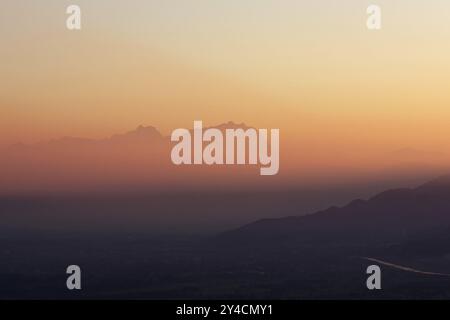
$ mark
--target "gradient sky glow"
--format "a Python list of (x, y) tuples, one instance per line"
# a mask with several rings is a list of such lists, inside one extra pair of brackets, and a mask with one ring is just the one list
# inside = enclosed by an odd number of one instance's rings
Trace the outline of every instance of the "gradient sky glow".
[[(147, 0), (85, 0), (71, 1), (49, 0), (2, 0), (0, 14), (0, 38), (2, 42), (0, 53), (0, 144), (41, 141), (63, 136), (102, 137), (132, 129), (141, 124), (157, 126), (166, 134), (175, 128), (191, 126), (194, 120), (201, 120), (209, 126), (232, 120), (263, 128), (280, 128), (287, 147), (298, 153), (315, 151), (325, 159), (333, 153), (357, 150), (370, 158), (372, 154), (408, 147), (434, 151), (445, 151), (449, 146), (450, 125), (450, 3), (446, 0), (398, 0), (394, 1), (326, 0), (307, 1), (295, 0), (229, 0), (225, 1)], [(373, 2), (383, 9), (383, 30), (376, 32), (366, 30), (366, 7)], [(82, 8), (82, 30), (73, 32), (65, 29), (65, 7), (76, 3)]]

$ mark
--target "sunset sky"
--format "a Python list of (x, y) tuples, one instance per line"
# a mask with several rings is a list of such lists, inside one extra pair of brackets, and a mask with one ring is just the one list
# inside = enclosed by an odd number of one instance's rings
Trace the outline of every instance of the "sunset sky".
[[(328, 0), (305, 1), (299, 0), (239, 0), (219, 1), (83, 0), (71, 1), (49, 0), (3, 0), (0, 12), (0, 38), (2, 42), (0, 53), (0, 146), (19, 142), (30, 143), (68, 136), (100, 138), (131, 130), (139, 125), (153, 125), (167, 135), (175, 128), (192, 126), (193, 120), (201, 120), (207, 125), (215, 125), (231, 120), (262, 128), (280, 128), (282, 144), (294, 154), (315, 152), (318, 158), (328, 159), (332, 154), (348, 152), (349, 159), (355, 151), (367, 157), (407, 147), (419, 150), (445, 152), (449, 146), (450, 92), (450, 1), (398, 0), (394, 1)], [(382, 31), (369, 31), (366, 27), (366, 8), (372, 2), (382, 7)], [(66, 7), (71, 4), (79, 4), (82, 11), (82, 31), (66, 30)]]
[[(450, 297), (450, 221), (450, 0), (0, 0), (0, 300), (143, 299), (157, 301), (179, 299), (214, 301), (269, 299), (441, 299)], [(69, 30), (67, 9), (76, 5), (81, 8), (81, 30)], [(381, 7), (381, 30), (369, 30), (369, 6)], [(189, 307), (187, 302), (177, 314), (209, 315), (210, 307)], [(271, 304), (247, 304), (249, 314), (272, 314)], [(235, 304), (229, 314), (244, 314), (244, 304)], [(383, 267), (383, 291), (379, 294), (380, 271)]]

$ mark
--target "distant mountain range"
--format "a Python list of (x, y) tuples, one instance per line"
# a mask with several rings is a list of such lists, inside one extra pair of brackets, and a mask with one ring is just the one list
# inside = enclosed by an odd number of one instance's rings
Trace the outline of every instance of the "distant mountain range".
[[(309, 188), (316, 185), (328, 187), (344, 184), (379, 185), (379, 190), (395, 186), (419, 183), (450, 169), (444, 154), (426, 152), (408, 148), (380, 156), (382, 161), (373, 160), (373, 164), (361, 164), (354, 166), (345, 162), (342, 158), (336, 164), (330, 157), (330, 162), (315, 163), (315, 154), (309, 154), (304, 158), (301, 144), (295, 136), (289, 136), (289, 141), (282, 134), (280, 153), (280, 171), (278, 175), (268, 178), (260, 178), (258, 166), (176, 166), (169, 160), (172, 144), (169, 135), (162, 134), (155, 126), (140, 126), (133, 130), (101, 139), (68, 137), (30, 144), (18, 143), (1, 150), (0, 165), (0, 194), (27, 194), (53, 192), (104, 191), (126, 189), (156, 190), (191, 189), (210, 189), (215, 186), (223, 189), (232, 190), (239, 188), (248, 190), (263, 189), (273, 190), (299, 188)], [(230, 121), (213, 126), (221, 130), (253, 127), (244, 123)], [(319, 151), (319, 158), (323, 157), (327, 151)]]
[[(139, 125), (136, 129), (120, 134), (115, 134), (107, 138), (101, 139), (94, 139), (74, 137), (70, 137), (70, 136), (43, 142), (32, 144), (26, 144), (20, 143), (14, 144), (9, 147), (9, 151), (19, 151), (23, 150), (54, 147), (65, 148), (69, 147), (73, 148), (80, 147), (93, 146), (98, 147), (102, 145), (107, 145), (111, 146), (129, 144), (129, 145), (144, 144), (151, 146), (156, 146), (161, 143), (166, 143), (166, 147), (170, 147), (170, 135), (165, 136), (153, 126), (147, 126)], [(244, 123), (238, 124), (232, 121), (226, 122), (213, 127), (221, 130), (241, 128), (246, 129), (251, 128)], [(204, 130), (205, 130), (211, 127), (205, 127)]]
[(159, 131), (154, 126), (139, 126), (134, 130), (121, 134), (115, 134), (108, 138), (100, 139), (94, 139), (74, 137), (65, 137), (48, 141), (31, 144), (24, 144), (22, 143), (14, 144), (9, 147), (9, 151), (16, 152), (31, 150), (58, 148), (64, 149), (68, 148), (91, 147), (111, 146), (123, 144), (154, 144), (155, 142), (170, 141), (168, 138), (163, 137)]
[[(229, 180), (239, 179), (240, 175), (249, 173), (249, 184), (256, 174), (258, 167), (240, 166), (221, 168), (214, 166), (190, 166), (176, 166), (171, 162), (170, 155), (172, 144), (170, 137), (162, 134), (153, 126), (139, 126), (135, 129), (121, 134), (116, 134), (104, 139), (93, 139), (73, 137), (64, 137), (59, 139), (31, 144), (15, 144), (4, 149), (0, 161), (0, 174), (3, 178), (0, 182), (0, 193), (27, 193), (53, 191), (107, 190), (123, 188), (140, 188), (144, 190), (166, 189), (183, 185), (201, 185), (211, 183), (211, 174), (215, 175), (215, 181), (223, 181), (226, 186), (230, 184)], [(244, 123), (238, 124), (231, 121), (214, 127), (224, 130), (228, 128), (249, 128)]]

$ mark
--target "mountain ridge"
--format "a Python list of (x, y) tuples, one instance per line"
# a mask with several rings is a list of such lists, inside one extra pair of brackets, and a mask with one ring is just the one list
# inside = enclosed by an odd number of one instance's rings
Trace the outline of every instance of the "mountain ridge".
[(326, 241), (356, 240), (374, 242), (397, 241), (417, 234), (429, 232), (450, 226), (450, 175), (444, 175), (415, 188), (400, 188), (387, 190), (379, 193), (366, 200), (356, 199), (341, 207), (332, 206), (332, 207), (302, 216), (291, 216), (283, 218), (262, 219), (233, 230), (224, 233), (219, 236), (220, 239), (255, 242), (280, 241), (303, 241), (310, 242), (328, 240)]
[[(52, 139), (35, 143), (30, 143), (28, 144), (20, 142), (12, 144), (6, 147), (10, 150), (19, 150), (29, 148), (51, 146), (57, 147), (64, 146), (80, 146), (92, 144), (107, 143), (132, 143), (136, 142), (161, 141), (170, 142), (170, 135), (163, 135), (155, 126), (149, 125), (138, 125), (135, 129), (120, 133), (113, 134), (108, 137), (98, 139), (73, 136), (64, 136), (60, 138)], [(233, 121), (229, 121), (213, 126), (204, 127), (203, 129), (206, 130), (210, 128), (216, 128), (220, 130), (241, 128), (244, 129), (254, 128), (249, 126), (244, 123), (237, 123)]]

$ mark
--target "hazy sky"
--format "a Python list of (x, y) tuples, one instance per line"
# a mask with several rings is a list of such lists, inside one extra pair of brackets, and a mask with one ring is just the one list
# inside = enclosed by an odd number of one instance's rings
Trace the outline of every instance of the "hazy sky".
[[(318, 0), (312, 1), (290, 0), (177, 0), (131, 0), (127, 1), (109, 0), (3, 0), (0, 6), (0, 144), (45, 140), (67, 135), (98, 138), (129, 130), (141, 124), (156, 126), (167, 134), (173, 129), (192, 125), (193, 120), (203, 120), (205, 124), (212, 125), (232, 120), (259, 127), (282, 129), (282, 138), (302, 150), (355, 150), (378, 151), (407, 147), (429, 150), (442, 150), (448, 147), (450, 108), (450, 2), (446, 0), (372, 0)], [(382, 31), (368, 31), (366, 27), (366, 8), (372, 2), (382, 7)], [(79, 4), (82, 11), (82, 31), (67, 31), (65, 9), (70, 4)]]

